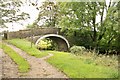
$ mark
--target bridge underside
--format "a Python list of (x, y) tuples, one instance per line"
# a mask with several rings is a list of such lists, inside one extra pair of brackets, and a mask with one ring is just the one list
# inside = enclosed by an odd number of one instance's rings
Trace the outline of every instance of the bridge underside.
[(68, 51), (69, 45), (70, 44), (66, 43), (67, 42), (63, 39), (59, 37), (53, 36), (49, 36), (45, 37), (43, 36), (45, 35), (40, 35), (42, 36), (36, 36), (32, 38), (32, 37), (27, 38), (27, 40), (28, 40), (32, 42), (37, 45), (36, 41), (37, 43), (38, 39), (40, 41), (39, 39), (43, 37), (45, 38), (42, 39), (47, 38), (48, 38), (54, 41), (58, 46), (58, 50), (61, 51)]

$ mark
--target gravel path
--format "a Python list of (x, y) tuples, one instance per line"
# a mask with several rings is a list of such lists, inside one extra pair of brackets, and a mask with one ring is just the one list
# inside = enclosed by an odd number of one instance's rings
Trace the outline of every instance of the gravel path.
[(1, 48), (0, 51), (0, 80), (1, 80), (2, 76), (2, 56), (3, 52)]
[(8, 55), (4, 53), (2, 49), (0, 49), (0, 57), (1, 55), (0, 59), (1, 57), (0, 62), (0, 76), (3, 78), (15, 78), (19, 77), (19, 75), (17, 66), (11, 59)]
[(61, 72), (51, 65), (44, 60), (50, 57), (54, 55), (53, 54), (49, 54), (48, 56), (42, 58), (38, 58), (31, 56), (30, 56), (23, 51), (16, 47), (12, 45), (8, 44), (8, 46), (9, 46), (18, 53), (24, 58), (28, 61), (31, 66), (31, 68), (29, 72), (27, 73), (22, 74), (24, 73), (19, 74), (22, 75), (19, 77), (30, 78), (67, 78), (67, 76)]

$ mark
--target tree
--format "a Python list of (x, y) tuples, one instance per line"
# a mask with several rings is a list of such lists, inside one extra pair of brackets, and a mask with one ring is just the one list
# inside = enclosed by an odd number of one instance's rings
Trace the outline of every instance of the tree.
[[(93, 45), (88, 45), (94, 47), (95, 49), (99, 49), (99, 46), (100, 48), (103, 41), (105, 42), (102, 47), (106, 45), (106, 51), (112, 45), (114, 40), (116, 40), (115, 37), (116, 36), (117, 38), (118, 26), (118, 19), (117, 2), (113, 2), (112, 4), (111, 0), (108, 6), (106, 5), (106, 1), (102, 2), (95, 1), (97, 2), (72, 2), (66, 3), (68, 2), (60, 3), (60, 5), (61, 19), (59, 21), (59, 26), (61, 26), (63, 30), (66, 30), (68, 36), (69, 35), (75, 36), (73, 35), (77, 29), (78, 31), (79, 29), (79, 33), (83, 33), (87, 35), (88, 37), (92, 38), (90, 39), (92, 44)], [(97, 20), (97, 19), (99, 15), (100, 20), (98, 24)], [(77, 38), (79, 38), (78, 35)], [(106, 11), (106, 15), (105, 13)], [(89, 36), (88, 35), (89, 33)], [(107, 45), (108, 44), (110, 45)]]
[(0, 1), (0, 10), (1, 16), (0, 17), (1, 19), (0, 24), (1, 26), (0, 27), (5, 27), (5, 23), (9, 23), (16, 22), (20, 20), (23, 20), (29, 18), (29, 14), (22, 12), (23, 13), (19, 13), (20, 9), (19, 8), (23, 3), (19, 0), (4, 0)]
[[(110, 51), (119, 52), (119, 48), (118, 50), (119, 44), (118, 46), (119, 42), (118, 44), (119, 40), (118, 42), (119, 38), (119, 28), (118, 23), (119, 25), (118, 21), (119, 23), (118, 10), (118, 6), (117, 8), (118, 3), (113, 3), (107, 7), (110, 7), (108, 8), (106, 18), (104, 22), (104, 26), (106, 30), (103, 37), (102, 38), (100, 44), (101, 45), (105, 47), (106, 47), (106, 52), (112, 52)], [(104, 42), (104, 46), (103, 44)]]
[[(117, 30), (119, 30), (118, 25), (119, 18), (118, 17), (118, 10), (117, 6), (118, 4), (117, 2), (113, 2), (110, 0), (109, 4), (107, 5), (105, 0), (102, 2), (97, 1), (95, 2), (90, 1), (86, 2), (44, 2), (42, 6), (37, 9), (41, 9), (39, 13), (38, 17), (33, 24), (34, 25), (38, 26), (38, 23), (44, 21), (44, 25), (41, 26), (56, 27), (56, 26), (62, 28), (62, 32), (65, 33), (68, 38), (73, 39), (74, 44), (77, 45), (81, 45), (87, 47), (102, 51), (103, 49), (103, 52), (109, 52), (111, 49), (112, 51), (114, 46), (115, 50), (117, 49), (119, 45), (117, 47), (116, 45), (119, 39), (119, 33), (120, 31)], [(99, 21), (98, 19), (99, 17)]]
[(42, 6), (39, 7), (40, 11), (37, 19), (35, 20), (34, 25), (35, 25), (39, 26), (39, 22), (43, 22), (44, 23), (40, 26), (53, 27), (55, 27), (57, 22), (57, 17), (58, 13), (57, 9), (58, 10), (57, 6), (55, 2), (47, 1), (45, 2), (44, 3), (43, 1)]

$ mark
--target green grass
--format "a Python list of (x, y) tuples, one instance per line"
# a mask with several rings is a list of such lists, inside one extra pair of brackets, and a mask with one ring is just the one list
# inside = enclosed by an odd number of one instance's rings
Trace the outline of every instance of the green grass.
[(84, 60), (77, 57), (76, 56), (69, 53), (61, 52), (53, 51), (49, 51), (49, 53), (53, 53), (55, 55), (47, 60), (50, 64), (51, 64), (59, 69), (65, 73), (68, 77), (73, 78), (117, 78), (118, 76), (118, 69), (106, 67), (107, 66), (96, 65), (91, 63), (91, 64), (88, 62), (82, 61)]
[(36, 48), (34, 44), (33, 45), (32, 49), (31, 46), (31, 42), (28, 41), (24, 39), (13, 39), (11, 40), (7, 40), (8, 42), (12, 44), (21, 49), (27, 53), (32, 56), (38, 57), (42, 57), (47, 55), (47, 53), (44, 53), (40, 51)]
[[(7, 55), (8, 53), (8, 55), (18, 66), (19, 72), (28, 72), (30, 68), (30, 67), (29, 63), (16, 52), (8, 46), (6, 44), (2, 44), (2, 48)], [(8, 64), (8, 66), (9, 66), (9, 65)]]
[[(102, 64), (100, 66), (99, 64), (97, 65), (93, 63), (95, 62), (90, 59), (89, 58), (89, 57), (84, 55), (83, 57), (83, 55), (79, 56), (76, 56), (72, 54), (64, 52), (52, 51), (41, 51), (37, 50), (35, 46), (32, 47), (34, 48), (30, 48), (30, 42), (26, 41), (28, 40), (16, 39), (11, 40), (7, 41), (9, 42), (20, 48), (25, 51), (29, 54), (36, 57), (41, 57), (47, 55), (49, 53), (51, 53), (55, 55), (53, 56), (48, 59), (47, 58), (47, 62), (48, 62), (57, 68), (65, 73), (68, 77), (73, 78), (117, 78), (118, 76), (118, 70), (119, 69), (115, 68), (109, 66), (106, 66)], [(105, 60), (106, 59), (102, 60), (105, 61)]]
[(0, 41), (0, 50), (2, 47), (2, 43)]

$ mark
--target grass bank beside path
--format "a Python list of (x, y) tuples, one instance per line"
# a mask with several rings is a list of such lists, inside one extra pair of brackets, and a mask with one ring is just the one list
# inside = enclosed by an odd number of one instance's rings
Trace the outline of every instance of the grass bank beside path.
[(2, 47), (2, 43), (0, 41), (0, 50)]
[(53, 51), (49, 51), (49, 53), (53, 53), (55, 55), (46, 60), (48, 61), (48, 62), (62, 71), (66, 74), (69, 76), (67, 77), (74, 78), (117, 78), (118, 76), (118, 69), (106, 67), (106, 66), (97, 65), (90, 63), (92, 64), (89, 64), (85, 62), (81, 59), (80, 59), (77, 57), (69, 53), (63, 52)]
[(34, 44), (33, 45), (32, 49), (31, 46), (31, 42), (28, 41), (24, 39), (11, 39), (13, 40), (8, 40), (6, 41), (14, 45), (27, 53), (32, 56), (38, 57), (42, 57), (47, 55), (49, 53), (44, 53), (40, 51), (36, 48)]
[[(30, 67), (29, 63), (16, 52), (8, 46), (6, 44), (2, 43), (2, 48), (5, 53), (18, 65), (18, 68), (19, 72), (28, 72), (30, 68)], [(0, 44), (1, 46), (1, 42)], [(9, 65), (8, 64), (8, 66), (9, 66)]]
[(54, 55), (48, 59), (47, 58), (47, 62), (48, 62), (57, 68), (65, 73), (68, 77), (73, 78), (117, 78), (118, 76), (118, 69), (116, 68), (114, 68), (102, 65), (96, 65), (93, 63), (86, 62), (86, 60), (84, 60), (72, 54), (64, 52), (52, 51), (40, 51), (33, 46), (33, 48), (30, 48), (30, 42), (26, 40), (20, 39), (12, 39), (14, 40), (9, 40), (7, 41), (13, 44), (26, 52), (31, 55), (37, 57), (41, 57), (47, 55), (48, 53), (52, 53)]

